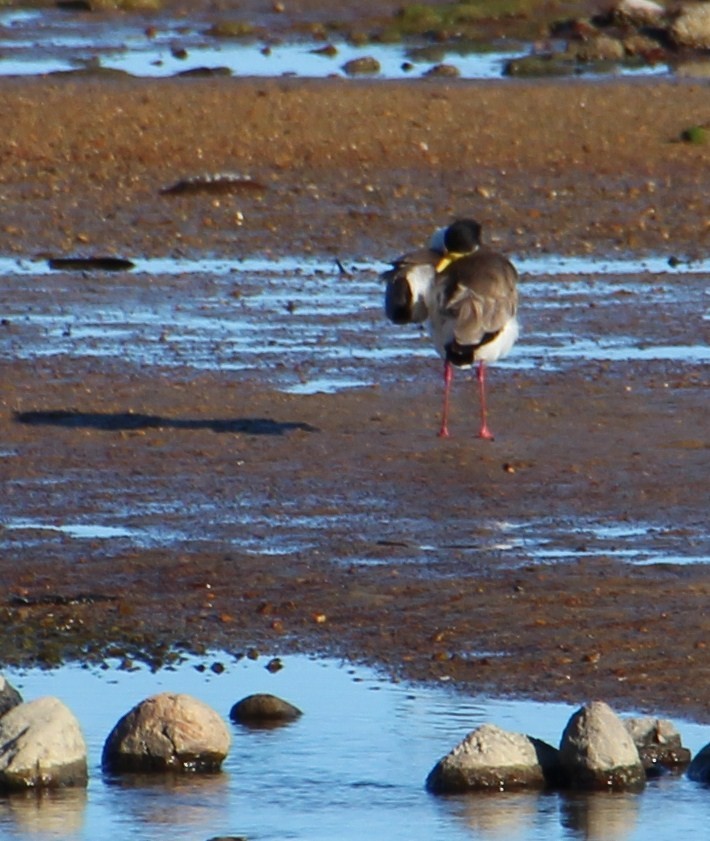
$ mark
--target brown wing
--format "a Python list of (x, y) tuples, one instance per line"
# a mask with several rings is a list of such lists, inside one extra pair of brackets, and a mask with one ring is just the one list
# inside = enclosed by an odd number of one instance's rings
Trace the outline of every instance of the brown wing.
[(477, 346), (495, 336), (517, 312), (517, 272), (511, 262), (495, 251), (481, 250), (473, 254), (457, 259), (447, 268), (440, 279), (439, 300), (446, 318), (453, 321), (453, 337), (459, 346)]

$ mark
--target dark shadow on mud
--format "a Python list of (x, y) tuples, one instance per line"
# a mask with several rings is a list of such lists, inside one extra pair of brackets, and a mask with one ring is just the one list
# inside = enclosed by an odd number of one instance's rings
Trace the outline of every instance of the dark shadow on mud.
[(40, 411), (15, 412), (14, 417), (16, 422), (31, 425), (41, 425), (72, 428), (89, 428), (110, 431), (153, 429), (209, 430), (219, 433), (240, 433), (250, 435), (281, 435), (296, 430), (311, 432), (317, 432), (318, 428), (303, 422), (276, 421), (270, 418), (199, 419), (168, 418), (156, 415), (128, 412), (109, 413), (91, 412), (82, 412), (74, 410), (48, 410)]

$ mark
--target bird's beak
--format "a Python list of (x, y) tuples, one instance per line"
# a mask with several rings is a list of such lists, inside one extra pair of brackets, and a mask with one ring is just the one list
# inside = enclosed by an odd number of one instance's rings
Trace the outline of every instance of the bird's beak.
[(463, 255), (452, 252), (450, 252), (443, 256), (437, 264), (435, 270), (437, 274), (443, 272), (452, 263)]

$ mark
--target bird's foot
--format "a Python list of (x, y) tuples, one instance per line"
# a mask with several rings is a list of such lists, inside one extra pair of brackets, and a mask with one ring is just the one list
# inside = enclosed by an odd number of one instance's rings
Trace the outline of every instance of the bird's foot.
[(494, 435), (488, 427), (484, 425), (480, 429), (477, 437), (482, 439), (491, 441), (495, 440)]
[(448, 438), (450, 437), (448, 427), (446, 426), (442, 426), (439, 431), (438, 433), (438, 437), (443, 438)]

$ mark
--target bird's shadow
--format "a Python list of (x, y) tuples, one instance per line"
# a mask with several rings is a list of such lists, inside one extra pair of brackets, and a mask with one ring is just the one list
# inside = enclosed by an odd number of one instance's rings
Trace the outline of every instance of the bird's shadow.
[(71, 428), (89, 428), (107, 431), (126, 431), (148, 429), (208, 430), (219, 433), (240, 433), (250, 435), (267, 435), (278, 436), (297, 430), (308, 432), (317, 432), (318, 428), (304, 422), (290, 421), (280, 421), (263, 417), (249, 417), (226, 419), (193, 419), (169, 418), (164, 416), (130, 412), (87, 412), (60, 409), (35, 411), (15, 412), (14, 417), (16, 422), (29, 425)]

